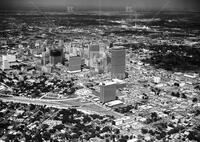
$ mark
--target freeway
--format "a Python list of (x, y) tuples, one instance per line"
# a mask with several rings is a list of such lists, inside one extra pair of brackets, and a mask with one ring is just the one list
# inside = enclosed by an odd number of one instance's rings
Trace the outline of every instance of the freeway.
[[(49, 101), (36, 99), (32, 99), (23, 97), (7, 97), (5, 98), (0, 98), (2, 101), (11, 101), (9, 102), (13, 101), (11, 102), (21, 103), (28, 104), (43, 105), (49, 105), (50, 106), (59, 105), (59, 104), (53, 101)], [(66, 104), (61, 104), (66, 107), (70, 107), (70, 105)]]
[[(81, 102), (79, 103), (80, 98), (62, 99), (64, 100), (58, 99), (52, 100), (34, 99), (23, 97), (0, 97), (0, 101), (1, 100), (5, 102), (11, 102), (27, 104), (43, 105), (43, 106), (45, 105), (49, 107), (53, 107), (61, 109), (65, 109), (75, 107), (77, 110), (89, 113), (93, 113), (102, 114), (104, 115), (109, 113), (108, 112), (113, 115), (117, 118), (122, 117), (122, 114), (120, 114), (116, 112), (112, 111), (109, 109), (93, 101), (89, 103), (84, 103), (82, 106)], [(94, 107), (91, 105), (94, 105), (101, 108), (97, 109), (94, 108), (88, 109), (88, 107)], [(76, 104), (78, 105), (75, 105)]]

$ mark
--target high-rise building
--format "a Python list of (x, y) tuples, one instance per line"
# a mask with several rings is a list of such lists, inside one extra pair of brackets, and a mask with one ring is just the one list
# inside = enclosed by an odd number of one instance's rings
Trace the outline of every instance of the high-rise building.
[(63, 49), (61, 48), (57, 48), (59, 49), (51, 49), (50, 52), (50, 64), (55, 65), (58, 63), (59, 63), (63, 64), (64, 60), (64, 56)]
[(89, 66), (93, 68), (97, 68), (97, 64), (98, 66), (97, 61), (97, 60), (100, 56), (100, 49), (99, 45), (95, 44), (94, 44), (90, 46), (89, 47)]
[(104, 71), (104, 61), (101, 57), (101, 59), (98, 59), (97, 63), (97, 67), (99, 67), (95, 70), (99, 73), (103, 73)]
[(104, 43), (99, 43), (99, 47), (100, 53), (104, 53), (106, 49), (106, 44)]
[(112, 78), (124, 79), (125, 77), (125, 63), (126, 55), (126, 51), (124, 47), (118, 46), (120, 47), (114, 47), (111, 49), (112, 53), (111, 58), (111, 70)]
[(5, 61), (2, 61), (2, 70), (5, 70), (10, 69), (10, 65), (8, 61), (7, 60), (3, 60)]
[(81, 57), (79, 56), (71, 56), (73, 57), (69, 57), (69, 71), (81, 71)]
[(53, 69), (52, 65), (49, 64), (45, 66), (41, 66), (43, 67), (41, 68), (43, 72), (47, 73), (51, 73)]
[(12, 62), (16, 62), (16, 56), (14, 55), (9, 54), (5, 55), (2, 55), (2, 70), (10, 69), (10, 67), (12, 64)]
[(107, 72), (111, 72), (111, 54), (107, 53), (106, 54), (106, 62), (105, 71)]
[(16, 56), (14, 55), (8, 54), (6, 55), (2, 55), (2, 61), (7, 60), (9, 62), (15, 62), (16, 60)]
[(42, 65), (46, 65), (49, 64), (50, 60), (50, 56), (48, 52), (43, 52), (42, 55)]
[(114, 82), (104, 82), (104, 84), (103, 82), (101, 86), (100, 84), (100, 100), (102, 103), (106, 103), (112, 101), (116, 99), (116, 83)]
[(108, 66), (107, 61), (107, 57), (105, 53), (101, 53), (100, 56), (101, 57), (97, 59), (97, 69), (96, 69), (98, 73), (102, 73), (107, 72), (107, 66), (108, 68), (107, 64)]

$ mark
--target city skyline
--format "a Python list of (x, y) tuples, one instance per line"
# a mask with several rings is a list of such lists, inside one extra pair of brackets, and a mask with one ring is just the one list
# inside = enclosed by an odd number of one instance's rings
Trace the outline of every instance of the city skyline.
[(188, 142), (200, 142), (200, 39), (200, 17), (199, 2), (195, 0), (69, 0), (1, 0), (0, 9), (0, 114), (0, 142), (100, 142), (173, 142), (177, 141)]

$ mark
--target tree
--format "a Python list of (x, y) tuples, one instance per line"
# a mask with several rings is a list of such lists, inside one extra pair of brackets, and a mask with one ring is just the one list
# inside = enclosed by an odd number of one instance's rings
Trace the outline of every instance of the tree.
[(51, 136), (52, 135), (48, 132), (44, 132), (42, 138), (43, 136), (44, 140), (47, 140), (45, 141), (50, 140)]
[(144, 134), (148, 133), (148, 129), (143, 128), (142, 127), (141, 132)]
[(128, 140), (130, 138), (128, 137), (130, 136), (126, 135), (125, 134), (124, 139)]
[(35, 134), (35, 135), (33, 139), (35, 142), (42, 142), (43, 140), (42, 139), (42, 135), (39, 133)]
[(55, 126), (54, 125), (53, 129), (56, 129), (60, 131), (61, 130), (65, 128), (66, 127), (62, 124), (60, 124)]
[(179, 83), (174, 83), (174, 86), (179, 87)]
[(111, 135), (111, 139), (113, 140), (117, 137), (114, 135), (115, 134)]
[(120, 137), (119, 142), (127, 142), (127, 140), (123, 138), (121, 138)]
[(53, 134), (54, 132), (55, 134), (56, 129), (54, 128), (52, 129), (50, 129), (49, 132)]
[(5, 129), (11, 124), (7, 121), (9, 120), (2, 120), (4, 121), (0, 122), (0, 128), (3, 128)]
[(53, 139), (53, 142), (60, 142), (56, 139)]
[(34, 110), (35, 109), (35, 105), (31, 104), (30, 105), (30, 111)]
[(166, 136), (166, 132), (162, 131), (160, 134), (160, 137), (163, 138)]
[(193, 98), (192, 102), (193, 100), (193, 103), (195, 103), (199, 100), (197, 98)]
[(121, 132), (120, 131), (119, 129), (114, 129), (115, 134), (117, 135)]
[(187, 99), (187, 97), (184, 93), (180, 94), (182, 95), (182, 98)]
[(28, 142), (32, 139), (31, 135), (25, 134), (24, 137), (25, 137), (25, 141)]
[(112, 125), (116, 125), (116, 122), (114, 121), (112, 121)]
[(101, 131), (102, 133), (107, 132), (111, 131), (110, 130), (110, 127), (109, 126), (105, 126)]
[(154, 113), (151, 113), (151, 118), (153, 119), (157, 119), (158, 116), (156, 112), (152, 112)]
[(96, 126), (96, 131), (100, 131), (100, 127), (98, 126)]
[(42, 130), (46, 130), (49, 126), (48, 124), (42, 124), (41, 128)]
[(8, 134), (7, 137), (9, 140), (13, 140), (15, 137), (16, 136), (12, 134)]
[(83, 119), (83, 121), (84, 123), (91, 122), (91, 118), (87, 115), (85, 115)]
[(76, 139), (80, 137), (79, 136), (77, 133), (72, 133), (71, 135), (72, 139)]

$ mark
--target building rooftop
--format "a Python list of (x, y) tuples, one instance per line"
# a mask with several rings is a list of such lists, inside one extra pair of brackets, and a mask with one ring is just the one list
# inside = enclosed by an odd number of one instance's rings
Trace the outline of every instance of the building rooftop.
[(114, 106), (123, 104), (123, 102), (119, 100), (115, 100), (110, 102), (109, 102), (106, 104), (110, 107), (113, 107)]
[(123, 80), (121, 80), (116, 78), (111, 80), (113, 80), (115, 82), (120, 84), (127, 83)]
[(99, 51), (100, 49), (100, 48), (98, 44), (94, 44), (90, 46), (89, 49), (91, 51)]
[(66, 71), (70, 74), (80, 73), (82, 71), (80, 70), (76, 70), (74, 71)]
[(109, 86), (110, 85), (116, 84), (116, 82), (110, 81), (104, 81), (106, 82), (102, 82), (101, 85)]
[(115, 50), (125, 49), (125, 47), (121, 46), (115, 46), (111, 48)]

